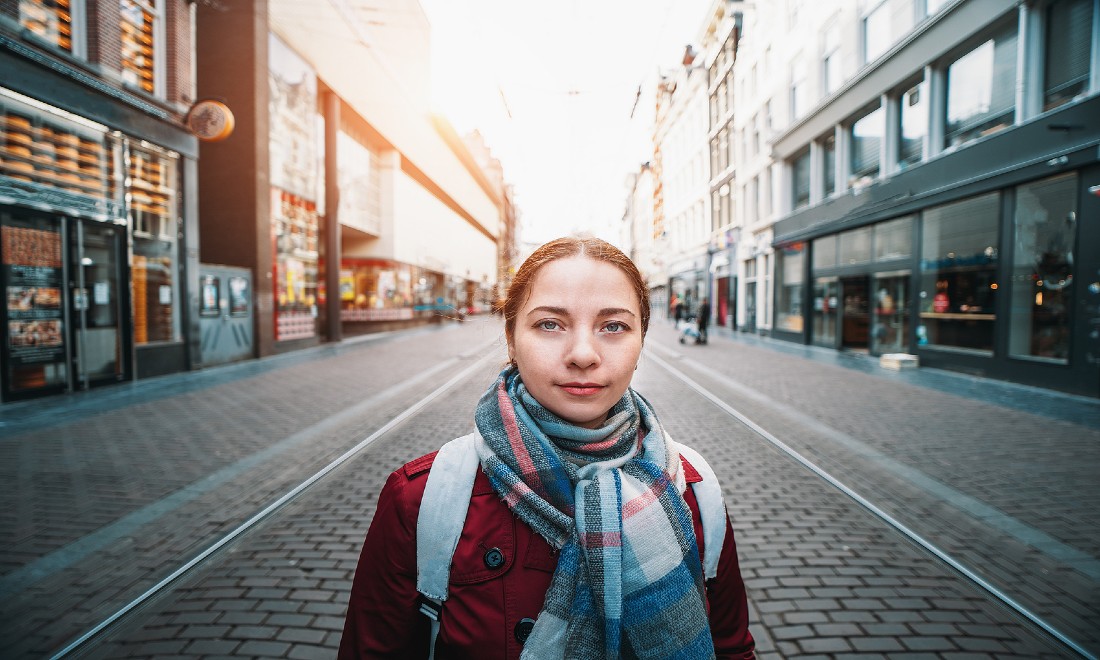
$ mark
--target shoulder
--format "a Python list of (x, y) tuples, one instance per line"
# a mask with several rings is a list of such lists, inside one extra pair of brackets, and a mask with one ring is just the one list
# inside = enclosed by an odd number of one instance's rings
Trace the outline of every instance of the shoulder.
[(684, 469), (685, 480), (688, 484), (701, 482), (703, 479), (702, 475), (683, 453), (680, 454), (681, 463)]
[(413, 479), (418, 476), (425, 475), (429, 472), (439, 451), (435, 451), (419, 457), (407, 463), (397, 471), (402, 473), (406, 479)]

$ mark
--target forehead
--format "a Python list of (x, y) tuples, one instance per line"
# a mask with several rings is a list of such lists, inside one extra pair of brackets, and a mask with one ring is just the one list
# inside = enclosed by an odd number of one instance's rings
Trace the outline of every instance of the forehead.
[(540, 268), (532, 279), (525, 307), (566, 302), (581, 303), (590, 301), (599, 302), (600, 306), (612, 305), (637, 310), (640, 304), (639, 297), (632, 279), (620, 268), (614, 264), (584, 256), (577, 256), (553, 261)]

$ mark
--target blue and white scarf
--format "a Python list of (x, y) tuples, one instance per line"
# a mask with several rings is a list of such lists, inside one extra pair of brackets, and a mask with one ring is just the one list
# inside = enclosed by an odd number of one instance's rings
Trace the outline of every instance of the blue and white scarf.
[(514, 513), (562, 552), (542, 609), (524, 648), (522, 658), (713, 658), (715, 654), (707, 614), (704, 582), (690, 510), (683, 499), (685, 483), (681, 462), (648, 402), (630, 388), (610, 411), (604, 425), (596, 429), (578, 427), (552, 414), (528, 393), (514, 367), (507, 367), (478, 403), (474, 421), (485, 443), (479, 443), (479, 458), (493, 486)]

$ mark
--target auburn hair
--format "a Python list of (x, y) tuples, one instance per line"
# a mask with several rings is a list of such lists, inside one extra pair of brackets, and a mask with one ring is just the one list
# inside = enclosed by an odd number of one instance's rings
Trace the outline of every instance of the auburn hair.
[(581, 256), (608, 263), (620, 269), (627, 276), (637, 295), (640, 308), (642, 338), (647, 333), (650, 316), (649, 292), (644, 278), (634, 263), (619, 249), (606, 241), (592, 237), (562, 237), (546, 243), (535, 250), (523, 263), (515, 275), (508, 289), (503, 305), (506, 336), (510, 343), (514, 335), (516, 320), (520, 310), (529, 297), (533, 278), (542, 267), (556, 260)]

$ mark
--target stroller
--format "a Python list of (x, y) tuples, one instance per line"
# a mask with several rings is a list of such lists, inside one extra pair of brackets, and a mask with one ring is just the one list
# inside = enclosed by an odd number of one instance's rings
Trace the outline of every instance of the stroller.
[(692, 339), (694, 344), (698, 344), (704, 341), (701, 336), (695, 316), (689, 316), (680, 323), (680, 330), (679, 343), (686, 344), (688, 339)]

